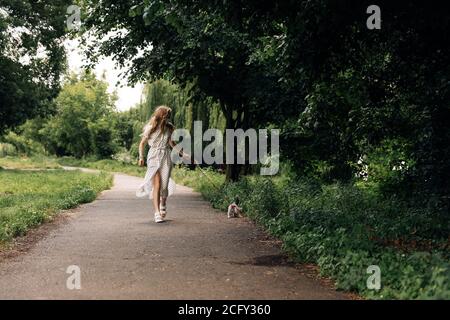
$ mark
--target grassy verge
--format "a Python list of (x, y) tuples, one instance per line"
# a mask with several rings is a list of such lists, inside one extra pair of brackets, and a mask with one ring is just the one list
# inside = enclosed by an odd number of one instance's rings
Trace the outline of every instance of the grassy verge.
[(56, 158), (50, 158), (45, 156), (35, 155), (37, 156), (25, 157), (20, 157), (12, 156), (0, 157), (0, 167), (19, 169), (53, 169), (60, 168), (60, 166), (57, 162)]
[(87, 168), (96, 169), (108, 172), (119, 172), (131, 175), (140, 177), (144, 177), (146, 172), (145, 168), (138, 167), (137, 165), (125, 163), (114, 160), (109, 160), (107, 159), (94, 161), (96, 160), (77, 159), (69, 157), (56, 158), (57, 163), (63, 166), (69, 166), (82, 167)]
[(49, 220), (61, 210), (75, 207), (79, 204), (93, 201), (99, 192), (110, 187), (112, 183), (112, 176), (106, 173), (94, 174), (83, 173), (78, 171), (64, 171), (60, 170), (50, 171), (31, 171), (9, 170), (0, 170), (0, 243), (8, 241), (14, 237), (25, 234), (28, 229)]
[(0, 157), (0, 167), (12, 169), (59, 169), (65, 166), (81, 167), (95, 169), (107, 172), (120, 172), (135, 176), (143, 177), (145, 174), (145, 169), (141, 168), (136, 165), (107, 159), (102, 160), (84, 159), (78, 159), (71, 157), (62, 157), (58, 158), (54, 157), (49, 157), (41, 155), (29, 156), (31, 157), (24, 156), (20, 157), (16, 156), (12, 156)]
[[(248, 177), (237, 183), (223, 185), (217, 190), (213, 185), (220, 185), (224, 176), (211, 172), (207, 173), (210, 179), (203, 178), (200, 172), (179, 169), (173, 174), (178, 183), (188, 185), (199, 191), (217, 208), (225, 210), (228, 205), (238, 194), (246, 214), (263, 226), (273, 235), (283, 240), (285, 250), (300, 262), (316, 263), (320, 268), (321, 273), (334, 279), (338, 289), (357, 292), (368, 298), (383, 299), (450, 299), (450, 270), (448, 246), (448, 221), (436, 218), (419, 208), (411, 207), (395, 199), (381, 199), (370, 189), (346, 185), (323, 185), (310, 181), (292, 181), (282, 178), (275, 179), (260, 177)], [(367, 289), (368, 266), (377, 265), (381, 272), (381, 290), (371, 290)]]

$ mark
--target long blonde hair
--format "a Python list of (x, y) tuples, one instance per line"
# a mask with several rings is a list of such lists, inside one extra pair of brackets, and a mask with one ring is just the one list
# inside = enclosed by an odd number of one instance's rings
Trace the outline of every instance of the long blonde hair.
[[(153, 133), (158, 129), (160, 129), (163, 135), (165, 131), (168, 127), (171, 131), (174, 127), (169, 121), (171, 115), (172, 109), (166, 106), (162, 105), (163, 106), (158, 106), (151, 117), (148, 124), (145, 126), (150, 128), (149, 135), (148, 133), (149, 136)], [(145, 132), (145, 127), (144, 130)]]

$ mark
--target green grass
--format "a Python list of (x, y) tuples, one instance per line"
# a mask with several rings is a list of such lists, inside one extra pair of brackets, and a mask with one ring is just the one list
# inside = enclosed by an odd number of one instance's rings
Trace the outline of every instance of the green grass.
[[(321, 274), (333, 278), (338, 289), (356, 292), (368, 298), (379, 299), (450, 299), (450, 270), (448, 246), (449, 222), (447, 218), (433, 215), (424, 208), (417, 208), (395, 199), (386, 199), (377, 195), (370, 186), (359, 186), (334, 184), (324, 185), (314, 181), (285, 179), (281, 177), (275, 179), (257, 176), (247, 177), (236, 183), (224, 184), (218, 189), (214, 188), (223, 180), (223, 175), (208, 171), (209, 179), (205, 179), (200, 172), (178, 169), (174, 175), (177, 182), (192, 187), (200, 192), (216, 208), (224, 210), (235, 197), (239, 196), (245, 214), (266, 228), (268, 232), (282, 240), (284, 249), (296, 260), (303, 263), (313, 263), (319, 265)], [(376, 291), (367, 289), (366, 282), (368, 277), (367, 268), (372, 265), (378, 265), (381, 270), (381, 290)]]
[(101, 160), (77, 159), (69, 157), (56, 158), (57, 163), (63, 166), (67, 166), (82, 167), (87, 168), (96, 169), (108, 172), (119, 172), (135, 176), (141, 177), (145, 177), (146, 168), (142, 168), (138, 166), (138, 165), (120, 162), (116, 160), (111, 160), (107, 159)]
[(93, 201), (99, 192), (108, 188), (112, 185), (112, 176), (106, 173), (94, 174), (75, 171), (64, 171), (60, 170), (50, 171), (31, 171), (9, 170), (0, 170), (0, 243), (9, 241), (14, 237), (25, 234), (27, 230), (51, 219), (61, 210), (72, 208), (79, 204)]
[(44, 156), (37, 155), (29, 157), (25, 156), (21, 157), (15, 156), (10, 156), (0, 157), (0, 167), (15, 169), (53, 169), (60, 168), (60, 166), (57, 162), (56, 158), (52, 158)]

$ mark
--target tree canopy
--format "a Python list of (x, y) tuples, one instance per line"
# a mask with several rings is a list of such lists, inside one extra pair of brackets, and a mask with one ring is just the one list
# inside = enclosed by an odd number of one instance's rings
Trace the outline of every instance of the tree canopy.
[(65, 53), (61, 39), (66, 34), (65, 14), (67, 7), (72, 2), (68, 0), (58, 0), (49, 2), (39, 1), (23, 1), (1, 0), (0, 6), (0, 135), (7, 129), (18, 125), (35, 116), (48, 114), (51, 109), (52, 100), (58, 93), (60, 85), (60, 76), (65, 70)]
[(369, 30), (366, 25), (368, 1), (182, 1), (86, 1), (88, 30), (93, 31), (97, 39), (89, 50), (91, 57), (101, 54), (113, 55), (122, 66), (129, 64), (129, 73), (133, 81), (166, 77), (183, 86), (192, 85), (191, 92), (198, 97), (210, 97), (219, 102), (226, 120), (226, 128), (245, 128), (271, 125), (282, 127), (282, 156), (295, 162), (295, 168), (302, 172), (314, 171), (320, 164), (327, 179), (349, 180), (359, 169), (358, 164), (382, 144), (389, 143), (401, 149), (402, 158), (392, 158), (391, 166), (407, 158), (411, 165), (401, 176), (414, 189), (448, 193), (449, 164), (449, 129), (444, 122), (449, 116), (449, 19), (444, 8), (432, 2), (378, 1), (382, 16), (381, 30)]
[(114, 134), (115, 118), (113, 112), (115, 110), (114, 105), (116, 98), (114, 94), (110, 95), (107, 91), (108, 84), (101, 80), (96, 79), (94, 75), (89, 73), (85, 73), (78, 76), (73, 74), (68, 78), (56, 100), (57, 113), (49, 119), (38, 132), (40, 135), (46, 137), (42, 141), (46, 148), (59, 156), (70, 155), (80, 158), (85, 156), (94, 155), (100, 158), (109, 158), (115, 151)]

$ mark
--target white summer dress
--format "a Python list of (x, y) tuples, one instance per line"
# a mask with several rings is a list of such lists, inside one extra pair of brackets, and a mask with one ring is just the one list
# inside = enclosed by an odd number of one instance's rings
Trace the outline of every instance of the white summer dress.
[(172, 168), (171, 153), (169, 142), (171, 131), (167, 128), (164, 133), (159, 129), (158, 129), (150, 135), (150, 127), (146, 126), (143, 135), (148, 141), (149, 149), (147, 157), (147, 171), (143, 182), (136, 192), (136, 197), (143, 197), (147, 196), (152, 200), (153, 180), (154, 176), (159, 169), (161, 177), (161, 186), (160, 193), (161, 197), (167, 197), (171, 195), (175, 192), (176, 184), (170, 177)]

